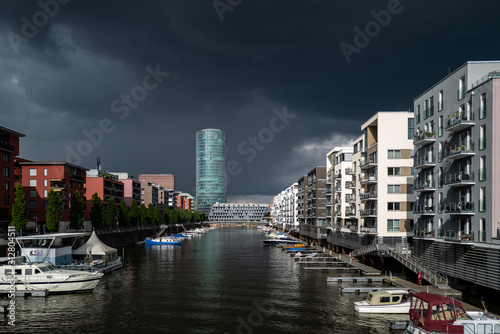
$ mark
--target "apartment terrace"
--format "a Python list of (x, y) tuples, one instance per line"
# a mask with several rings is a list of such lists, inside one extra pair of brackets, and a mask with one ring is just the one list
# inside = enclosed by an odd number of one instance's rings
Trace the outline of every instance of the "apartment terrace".
[(433, 143), (436, 141), (435, 133), (433, 132), (422, 132), (424, 133), (419, 133), (414, 135), (414, 145), (421, 146), (421, 145), (425, 145)]
[(461, 112), (457, 111), (452, 116), (451, 113), (448, 117), (447, 122), (445, 129), (445, 130), (454, 132), (463, 130), (474, 125), (475, 124), (473, 111), (467, 112), (463, 111)]

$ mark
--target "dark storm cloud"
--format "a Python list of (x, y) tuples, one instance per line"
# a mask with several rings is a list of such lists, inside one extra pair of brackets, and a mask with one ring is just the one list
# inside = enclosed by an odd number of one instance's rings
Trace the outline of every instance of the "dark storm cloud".
[[(223, 12), (223, 21), (211, 1), (69, 1), (41, 0), (46, 5), (59, 4), (55, 14), (29, 38), (23, 35), (23, 24), (41, 18), (42, 7), (35, 1), (1, 1), (0, 13), (0, 124), (27, 135), (21, 142), (21, 156), (32, 160), (65, 160), (69, 147), (76, 151), (80, 142), (94, 140), (90, 150), (80, 155), (81, 165), (92, 168), (99, 153), (106, 169), (137, 173), (175, 173), (178, 189), (194, 194), (195, 176), (195, 132), (207, 127), (220, 128), (228, 133), (228, 160), (236, 161), (241, 171), (230, 178), (229, 195), (275, 195), (316, 165), (325, 165), (325, 153), (334, 146), (344, 144), (359, 136), (360, 124), (379, 110), (407, 110), (412, 108), (413, 98), (467, 60), (495, 60), (499, 54), (498, 27), (496, 17), (500, 4), (490, 1), (347, 1), (232, 1), (232, 10)], [(281, 130), (267, 137), (274, 111), (285, 109), (297, 116)], [(364, 33), (376, 16), (384, 22), (363, 45), (356, 45), (356, 28)], [(154, 89), (144, 89), (144, 77), (151, 74), (148, 68), (168, 73)], [(263, 134), (266, 144), (260, 143), (254, 157), (250, 160), (251, 138)], [(12, 34), (25, 38), (16, 51), (12, 44)], [(340, 47), (342, 42), (357, 49), (347, 57)], [(145, 85), (156, 83), (149, 77)], [(390, 18), (383, 14), (392, 11)]]

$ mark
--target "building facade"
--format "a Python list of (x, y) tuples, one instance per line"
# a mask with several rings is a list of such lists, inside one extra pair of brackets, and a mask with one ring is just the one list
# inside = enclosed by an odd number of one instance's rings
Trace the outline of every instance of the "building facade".
[(1, 168), (0, 181), (0, 221), (1, 225), (0, 232), (7, 231), (7, 226), (10, 222), (12, 211), (12, 204), (14, 203), (15, 195), (16, 177), (15, 169), (16, 171), (15, 159), (19, 154), (19, 138), (24, 137), (25, 135), (3, 127), (0, 127), (0, 148), (1, 160), (0, 164)]
[(201, 213), (209, 214), (213, 205), (217, 202), (222, 203), (227, 202), (226, 163), (226, 133), (217, 129), (206, 129), (196, 132), (196, 209)]
[(139, 206), (141, 203), (141, 182), (133, 176), (127, 173), (121, 172), (123, 173), (110, 173), (117, 176), (119, 180), (123, 183), (124, 191), (124, 199), (127, 206), (130, 207), (134, 199)]
[(146, 180), (144, 181), (149, 181), (161, 186), (165, 189), (175, 189), (175, 176), (172, 174), (139, 174), (138, 179), (139, 181)]
[(249, 222), (253, 221), (256, 222), (261, 221), (265, 213), (269, 210), (269, 204), (239, 203), (215, 203), (212, 208), (208, 217), (211, 222)]
[(415, 122), (415, 183), (414, 188), (416, 196), (414, 209), (415, 219), (414, 253), (427, 265), (458, 282), (463, 281), (500, 290), (500, 275), (498, 263), (500, 256), (500, 201), (500, 174), (496, 172), (500, 165), (500, 143), (497, 132), (500, 128), (500, 61), (485, 62), (468, 62), (432, 86), (414, 100)]
[(285, 229), (289, 228), (293, 228), (298, 226), (298, 220), (297, 216), (298, 212), (297, 203), (298, 183), (294, 183), (294, 184), (284, 190), (274, 197), (272, 203), (271, 208), (271, 212), (272, 220), (273, 224), (277, 224), (281, 225)]
[(20, 162), (21, 174), (21, 183), (26, 196), (29, 217), (28, 228), (33, 228), (37, 225), (45, 225), (45, 217), (48, 200), (48, 195), (51, 190), (59, 192), (61, 201), (61, 220), (60, 228), (64, 225), (68, 225), (71, 208), (71, 200), (76, 191), (80, 193), (84, 207), (85, 220), (88, 220), (89, 215), (86, 209), (88, 205), (85, 192), (86, 178), (86, 168), (62, 161), (36, 161), (32, 162)]
[(89, 169), (86, 174), (86, 188), (87, 204), (90, 209), (91, 205), (91, 199), (93, 194), (97, 193), (103, 204), (105, 206), (109, 199), (113, 199), (116, 205), (120, 205), (122, 199), (124, 199), (124, 183), (119, 180), (118, 176), (105, 171), (101, 171), (97, 169)]

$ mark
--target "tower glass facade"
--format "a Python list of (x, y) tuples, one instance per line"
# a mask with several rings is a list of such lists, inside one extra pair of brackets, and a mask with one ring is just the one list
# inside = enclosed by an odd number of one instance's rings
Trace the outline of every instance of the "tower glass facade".
[(226, 132), (216, 129), (204, 129), (196, 133), (196, 194), (197, 210), (208, 215), (212, 207), (216, 202), (223, 203), (227, 202), (226, 183)]

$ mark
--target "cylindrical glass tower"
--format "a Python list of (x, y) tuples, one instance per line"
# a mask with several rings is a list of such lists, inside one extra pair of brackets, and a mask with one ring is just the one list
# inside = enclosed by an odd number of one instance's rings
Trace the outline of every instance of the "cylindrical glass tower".
[(202, 213), (209, 214), (212, 207), (216, 202), (222, 203), (226, 203), (227, 199), (226, 186), (226, 132), (216, 129), (204, 129), (196, 133), (196, 194), (197, 210)]

